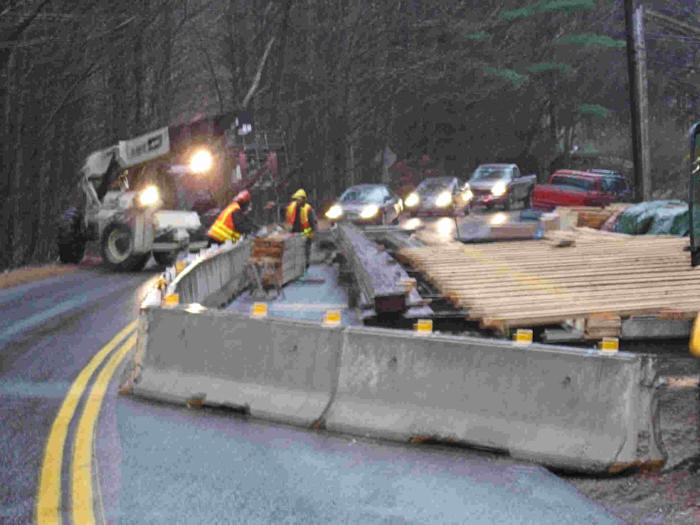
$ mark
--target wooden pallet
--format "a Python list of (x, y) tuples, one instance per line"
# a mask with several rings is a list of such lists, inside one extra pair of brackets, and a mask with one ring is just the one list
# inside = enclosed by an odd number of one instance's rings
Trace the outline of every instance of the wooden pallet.
[(693, 318), (700, 309), (700, 268), (691, 268), (687, 238), (663, 236), (630, 236), (577, 227), (572, 234), (574, 243), (561, 247), (545, 240), (471, 245), (452, 243), (424, 248), (403, 248), (397, 256), (424, 274), (429, 281), (458, 307), (468, 309), (470, 318), (480, 320), (482, 326), (505, 331), (511, 328), (554, 324), (579, 319), (583, 320), (590, 338), (619, 333), (620, 319), (629, 316), (672, 312), (676, 318)]

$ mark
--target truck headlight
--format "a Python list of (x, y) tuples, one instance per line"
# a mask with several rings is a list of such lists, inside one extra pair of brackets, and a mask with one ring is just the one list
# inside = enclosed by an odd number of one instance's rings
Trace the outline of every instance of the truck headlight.
[(138, 201), (140, 205), (145, 207), (155, 205), (159, 200), (159, 192), (156, 186), (151, 185), (147, 187), (140, 192), (138, 196)]
[(212, 168), (213, 161), (212, 154), (207, 150), (202, 149), (198, 151), (194, 154), (190, 160), (190, 169), (195, 173), (202, 173), (207, 171)]
[(445, 207), (451, 204), (452, 202), (452, 196), (450, 192), (448, 191), (443, 191), (437, 197), (435, 202), (436, 206), (441, 207)]
[(506, 190), (506, 184), (505, 182), (501, 180), (502, 181), (497, 181), (494, 185), (491, 190), (491, 192), (495, 197), (499, 197), (505, 194)]
[(341, 206), (337, 204), (333, 204), (325, 214), (327, 218), (332, 219), (336, 219), (343, 215), (343, 211)]
[(409, 208), (410, 208), (414, 207), (418, 205), (420, 201), (420, 199), (419, 195), (415, 192), (414, 192), (407, 196), (405, 200), (405, 206)]
[(375, 204), (368, 204), (361, 210), (360, 217), (363, 219), (369, 219), (377, 215), (379, 211), (379, 207)]

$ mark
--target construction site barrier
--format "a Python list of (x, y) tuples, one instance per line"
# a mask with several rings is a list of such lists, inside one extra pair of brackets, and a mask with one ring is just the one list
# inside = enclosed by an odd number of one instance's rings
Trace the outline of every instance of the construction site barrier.
[(329, 404), (336, 377), (341, 343), (341, 328), (331, 328), (308, 322), (295, 322), (279, 319), (253, 319), (237, 312), (197, 309), (196, 313), (189, 312), (185, 305), (172, 308), (142, 308), (131, 388), (134, 394), (167, 401), (197, 405), (227, 406), (259, 418), (309, 427), (317, 421)]
[(182, 305), (171, 308), (142, 307), (137, 350), (129, 379), (131, 390), (136, 394), (161, 400), (233, 407), (260, 418), (305, 426), (411, 442), (431, 439), (505, 451), (516, 458), (535, 461), (551, 467), (590, 472), (617, 472), (638, 464), (658, 469), (667, 458), (659, 434), (656, 393), (659, 384), (653, 358), (625, 353), (607, 354), (570, 348), (538, 345), (519, 346), (511, 342), (458, 336), (418, 335), (397, 330), (350, 327), (344, 328), (280, 319), (254, 319), (236, 312), (195, 309)]
[(529, 460), (557, 468), (596, 472), (615, 472), (634, 465), (662, 466), (666, 457), (660, 438), (655, 392), (658, 382), (652, 358), (627, 353), (607, 354), (571, 348), (533, 344), (523, 347), (510, 342), (466, 337), (434, 335), (418, 336), (396, 330), (350, 327), (345, 330), (337, 391), (324, 419), (329, 430), (410, 441), (435, 440), (503, 450), (515, 458)]
[(219, 307), (227, 303), (246, 286), (245, 265), (250, 256), (251, 240), (245, 239), (234, 244), (215, 247), (216, 251), (207, 256), (197, 258), (193, 261), (179, 274), (170, 281), (168, 288), (168, 293), (178, 293), (180, 303), (198, 303), (208, 307)]

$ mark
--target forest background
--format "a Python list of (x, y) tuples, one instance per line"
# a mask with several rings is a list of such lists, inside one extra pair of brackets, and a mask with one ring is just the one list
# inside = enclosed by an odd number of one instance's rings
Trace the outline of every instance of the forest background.
[[(246, 105), (257, 129), (281, 131), (285, 139), (285, 168), (295, 166), (288, 188), (304, 187), (317, 207), (337, 196), (349, 184), (382, 180), (382, 151), (417, 173), (431, 169), (465, 178), (481, 162), (518, 162), (524, 171), (538, 173), (541, 182), (557, 167), (598, 167), (618, 169), (632, 180), (630, 116), (623, 0), (387, 0), (383, 1), (327, 0), (3, 0), (0, 11), (0, 270), (56, 259), (56, 224), (61, 211), (80, 201), (79, 172), (86, 154), (157, 128), (240, 109), (263, 62), (258, 87)], [(662, 16), (646, 19), (652, 186), (654, 198), (687, 198), (687, 130), (700, 116), (700, 8), (697, 0), (644, 0), (644, 7)], [(396, 189), (405, 170), (389, 170), (390, 184)]]

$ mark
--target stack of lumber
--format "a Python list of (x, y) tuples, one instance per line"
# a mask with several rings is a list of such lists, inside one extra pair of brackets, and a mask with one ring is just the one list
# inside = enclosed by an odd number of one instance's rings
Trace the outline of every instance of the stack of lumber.
[(561, 216), (570, 215), (575, 213), (577, 217), (576, 226), (583, 227), (587, 227), (595, 229), (600, 229), (605, 222), (622, 207), (627, 207), (628, 205), (620, 203), (616, 203), (608, 205), (604, 208), (596, 207), (559, 207), (555, 208), (555, 212)]
[(482, 326), (506, 332), (509, 328), (540, 326), (582, 320), (587, 328), (589, 338), (619, 333), (620, 318), (638, 315), (658, 314), (665, 317), (671, 314), (676, 318), (693, 318), (700, 309), (700, 267), (691, 268), (687, 238), (663, 236), (630, 236), (576, 227), (573, 243), (561, 246), (545, 241), (529, 241), (472, 245), (452, 243), (424, 248), (403, 248), (397, 256), (418, 270), (459, 308), (468, 309), (470, 318), (480, 320)]
[(251, 248), (251, 263), (259, 265), (262, 269), (261, 281), (263, 285), (268, 286), (276, 285), (281, 286), (303, 275), (305, 270), (306, 258), (304, 245), (305, 241), (301, 235), (287, 232), (276, 232), (263, 237), (253, 239), (253, 244)]
[(415, 282), (398, 263), (395, 259), (362, 234), (359, 228), (350, 224), (339, 224), (336, 230), (336, 244), (343, 253), (362, 293), (377, 314), (405, 312), (411, 306), (423, 304), (422, 299), (415, 289)]

